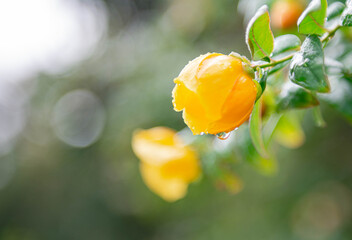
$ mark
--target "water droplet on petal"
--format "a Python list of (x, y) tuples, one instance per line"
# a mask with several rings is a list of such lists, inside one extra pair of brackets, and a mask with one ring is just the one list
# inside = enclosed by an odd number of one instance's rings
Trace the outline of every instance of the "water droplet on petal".
[(203, 132), (201, 132), (200, 135), (202, 136), (206, 133)]
[(231, 132), (225, 133), (227, 132), (222, 132), (220, 133), (219, 133), (216, 135), (218, 139), (223, 140), (224, 140), (228, 139), (231, 134)]
[(237, 126), (234, 130), (235, 130), (235, 131), (239, 129)]

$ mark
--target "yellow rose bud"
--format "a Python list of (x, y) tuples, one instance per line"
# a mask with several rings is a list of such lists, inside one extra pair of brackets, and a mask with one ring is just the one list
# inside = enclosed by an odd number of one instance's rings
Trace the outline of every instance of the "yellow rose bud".
[(174, 81), (176, 85), (172, 91), (174, 109), (177, 111), (183, 111), (183, 118), (185, 122), (195, 135), (203, 133), (210, 134), (216, 134), (222, 132), (229, 132), (238, 127), (248, 119), (255, 103), (257, 92), (256, 86), (250, 74), (246, 71), (243, 63), (240, 59), (230, 55), (225, 55), (217, 53), (210, 53), (200, 56), (188, 63)]
[(184, 197), (187, 191), (188, 184), (198, 178), (200, 174), (200, 168), (197, 153), (189, 146), (185, 145), (181, 138), (176, 133), (174, 130), (164, 127), (156, 127), (148, 130), (138, 130), (133, 134), (132, 143), (132, 147), (137, 157), (141, 160), (140, 167), (141, 174), (145, 183), (150, 189), (152, 191), (167, 201), (175, 201)]

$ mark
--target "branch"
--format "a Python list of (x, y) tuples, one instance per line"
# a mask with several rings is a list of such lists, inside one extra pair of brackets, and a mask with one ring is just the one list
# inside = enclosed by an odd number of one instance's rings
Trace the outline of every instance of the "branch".
[[(281, 59), (272, 61), (273, 62), (262, 64), (254, 65), (250, 66), (255, 70), (258, 67), (262, 68), (271, 67), (275, 66), (283, 62), (290, 60), (294, 55), (295, 54), (291, 54)], [(330, 40), (332, 36), (334, 36), (337, 30), (341, 28), (340, 24), (339, 26), (338, 24), (335, 28), (327, 32), (327, 33), (321, 40), (322, 43), (326, 43)]]

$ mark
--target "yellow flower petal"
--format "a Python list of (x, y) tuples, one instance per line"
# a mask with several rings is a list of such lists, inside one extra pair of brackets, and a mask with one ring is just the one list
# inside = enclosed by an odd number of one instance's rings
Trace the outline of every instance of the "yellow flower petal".
[(257, 91), (255, 85), (249, 76), (245, 75), (241, 75), (237, 81), (231, 92), (226, 100), (226, 104), (223, 105), (222, 110), (222, 118), (212, 124), (208, 132), (214, 134), (218, 132), (227, 132), (231, 131), (235, 128), (238, 127), (246, 121), (247, 121), (252, 111), (255, 102), (256, 96)]
[(162, 127), (158, 127), (147, 130), (138, 130), (133, 134), (132, 145), (133, 150), (140, 160), (154, 165), (161, 165), (175, 159), (180, 159), (187, 155), (187, 150), (184, 145), (179, 138), (176, 137), (176, 132), (170, 129)]
[(170, 161), (166, 163), (160, 167), (161, 174), (166, 178), (178, 178), (188, 183), (193, 181), (199, 177), (200, 173), (200, 167), (198, 162), (195, 156), (194, 152), (190, 151), (181, 159), (176, 159), (172, 161)]
[(249, 74), (244, 70), (242, 61), (238, 58), (217, 53), (208, 53), (197, 58), (192, 61), (182, 70), (180, 74), (175, 80), (176, 85), (172, 92), (174, 109), (177, 111), (183, 110), (183, 117), (185, 122), (190, 128), (194, 134), (208, 133), (213, 134), (230, 131), (237, 127), (247, 120), (253, 108), (257, 92), (257, 88)]
[(155, 166), (144, 163), (140, 163), (140, 169), (142, 177), (145, 183), (149, 188), (152, 191), (164, 199), (164, 200), (172, 202), (178, 200), (182, 198), (186, 195), (187, 191), (188, 184), (182, 180), (177, 178), (165, 178), (159, 168)]
[(183, 197), (186, 193), (188, 184), (198, 178), (201, 172), (199, 160), (196, 152), (191, 147), (184, 144), (181, 138), (177, 135), (175, 131), (164, 127), (157, 127), (147, 130), (138, 130), (133, 134), (132, 143), (132, 147), (136, 155), (141, 161), (140, 167), (142, 176), (146, 184), (152, 191), (168, 201), (174, 201)]

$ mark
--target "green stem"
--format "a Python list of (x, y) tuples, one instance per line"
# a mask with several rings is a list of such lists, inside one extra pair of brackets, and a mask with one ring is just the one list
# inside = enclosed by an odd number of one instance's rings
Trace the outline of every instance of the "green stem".
[(324, 37), (321, 39), (321, 41), (322, 43), (327, 42), (328, 42), (330, 37), (334, 36), (334, 35), (339, 28), (340, 30), (341, 26), (339, 25), (338, 24), (335, 28), (327, 32), (329, 33)]
[(319, 106), (314, 108), (313, 109), (313, 115), (316, 123), (318, 127), (325, 127), (326, 125), (326, 123), (323, 117)]
[[(252, 68), (255, 70), (258, 67), (262, 68), (271, 67), (275, 66), (286, 61), (291, 60), (294, 55), (294, 53), (283, 58), (278, 60), (274, 60), (273, 62), (263, 64), (253, 65), (252, 64)], [(341, 28), (340, 24), (339, 26), (338, 24), (335, 28), (327, 32), (327, 35), (322, 38), (321, 41), (323, 43), (327, 43), (330, 39), (335, 34), (337, 30)]]
[(251, 67), (254, 69), (258, 67), (263, 68), (274, 66), (275, 66), (281, 63), (289, 60), (292, 59), (293, 55), (294, 57), (294, 54), (290, 54), (292, 55), (289, 55), (281, 59), (277, 60), (276, 60), (273, 62), (264, 64), (254, 65)]

